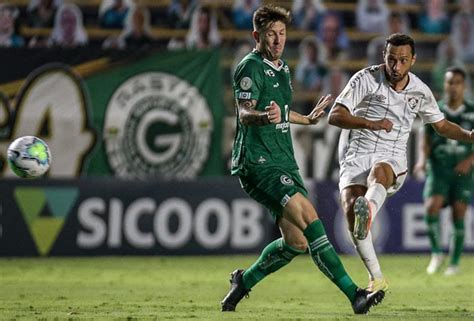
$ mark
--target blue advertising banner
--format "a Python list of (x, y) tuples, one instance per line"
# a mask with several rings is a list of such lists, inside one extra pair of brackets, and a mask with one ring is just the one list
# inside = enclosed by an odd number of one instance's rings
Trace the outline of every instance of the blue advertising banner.
[[(73, 180), (2, 180), (0, 186), (0, 256), (139, 255), (189, 255), (257, 253), (271, 240), (280, 236), (272, 217), (264, 208), (245, 194), (234, 177), (224, 177), (194, 181), (154, 181), (140, 182), (101, 178)], [(423, 215), (424, 211), (421, 195), (422, 183), (408, 180), (402, 190), (387, 200), (372, 226), (373, 239), (378, 253), (413, 253), (428, 252), (429, 246)], [(339, 194), (336, 183), (329, 181), (307, 185), (313, 188), (314, 203), (325, 226), (329, 238), (339, 253), (355, 253), (347, 229), (347, 225), (339, 206)], [(471, 206), (466, 218), (465, 249), (469, 252), (474, 252), (474, 219)], [(447, 249), (451, 232), (450, 216), (447, 210), (442, 213), (442, 226), (441, 237), (443, 246)]]

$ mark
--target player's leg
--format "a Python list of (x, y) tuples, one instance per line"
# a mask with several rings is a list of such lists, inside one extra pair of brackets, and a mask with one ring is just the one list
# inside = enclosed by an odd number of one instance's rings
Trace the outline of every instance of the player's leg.
[(423, 193), (425, 212), (425, 221), (427, 225), (427, 232), (430, 244), (431, 252), (431, 259), (425, 271), (429, 274), (433, 274), (437, 272), (443, 263), (444, 259), (440, 242), (440, 212), (449, 196), (450, 185), (452, 182), (451, 173), (439, 168), (428, 167)]
[(346, 271), (339, 257), (328, 239), (323, 225), (317, 215), (316, 211), (310, 202), (304, 195), (297, 193), (289, 200), (282, 213), (282, 217), (299, 228), (302, 232), (307, 241), (310, 255), (313, 261), (319, 269), (324, 274), (345, 294), (350, 301), (355, 313), (367, 313), (371, 306), (378, 304), (384, 298), (384, 291), (379, 291), (370, 293), (357, 287)]
[(265, 247), (257, 260), (247, 269), (238, 269), (231, 273), (231, 288), (221, 303), (222, 307), (222, 311), (235, 311), (236, 306), (244, 296), (246, 296), (254, 286), (268, 275), (278, 270), (289, 263), (294, 257), (305, 252), (307, 245), (306, 240), (300, 231), (292, 224), (282, 218), (283, 209), (291, 195), (295, 194), (299, 190), (306, 193), (301, 179), (298, 174), (274, 169), (267, 170), (261, 169), (250, 174), (244, 177), (240, 177), (241, 184), (245, 191), (254, 199), (269, 209), (280, 227), (283, 237), (272, 242)]
[(300, 230), (295, 226), (284, 218), (280, 218), (278, 221), (282, 237), (272, 242), (264, 248), (260, 256), (243, 274), (243, 283), (246, 289), (252, 289), (256, 284), (268, 275), (278, 270), (288, 264), (295, 257), (306, 252), (307, 246), (307, 242)]
[(388, 163), (380, 162), (374, 165), (370, 171), (367, 180), (367, 190), (363, 197), (358, 197), (354, 202), (354, 212), (355, 216), (353, 233), (356, 239), (362, 240), (366, 238), (370, 230), (371, 225), (384, 202), (387, 196), (387, 189), (395, 184), (396, 177), (392, 168)]
[(354, 213), (354, 203), (357, 198), (366, 194), (367, 189), (365, 186), (357, 185), (352, 185), (343, 189), (341, 193), (341, 203), (343, 211), (347, 219), (352, 241), (369, 274), (369, 283), (368, 290), (373, 291), (382, 290), (386, 291), (388, 288), (388, 284), (383, 275), (374, 247), (370, 230), (367, 234), (366, 238), (359, 240), (353, 236), (355, 216)]
[(453, 234), (450, 246), (450, 260), (449, 265), (444, 274), (448, 276), (456, 274), (459, 272), (459, 264), (461, 256), (463, 251), (464, 243), (465, 228), (464, 221), (465, 215), (467, 211), (468, 204), (460, 201), (455, 201), (452, 207), (453, 218)]
[[(425, 219), (427, 226), (427, 232), (430, 243), (431, 253), (431, 258), (426, 270), (427, 274), (433, 274), (437, 272), (442, 264), (444, 259), (442, 252), (440, 241), (440, 228), (439, 215), (444, 203), (445, 199), (443, 195), (432, 195), (425, 199), (425, 204), (426, 212)], [(427, 180), (427, 184), (429, 184)]]

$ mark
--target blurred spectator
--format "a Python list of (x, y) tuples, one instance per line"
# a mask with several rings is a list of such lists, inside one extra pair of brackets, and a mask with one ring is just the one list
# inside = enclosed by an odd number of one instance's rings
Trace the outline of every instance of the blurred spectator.
[(347, 58), (347, 50), (349, 46), (349, 40), (345, 31), (344, 26), (340, 17), (336, 12), (331, 11), (327, 12), (323, 18), (319, 31), (319, 38), (321, 39), (327, 50), (329, 60), (342, 59)]
[(398, 12), (391, 12), (389, 16), (388, 25), (389, 29), (387, 33), (383, 35), (376, 37), (369, 41), (367, 48), (367, 54), (368, 64), (371, 65), (379, 64), (383, 63), (383, 58), (382, 53), (385, 45), (385, 41), (388, 35), (395, 33), (403, 33), (408, 34), (410, 31), (409, 19), (404, 13)]
[(231, 76), (232, 78), (234, 74), (237, 66), (243, 58), (253, 50), (255, 41), (251, 38), (245, 40), (239, 44), (235, 53), (231, 67)]
[(121, 34), (118, 38), (111, 37), (104, 42), (103, 48), (134, 49), (138, 49), (151, 46), (154, 40), (151, 32), (150, 13), (146, 7), (140, 6), (133, 6), (130, 10), (126, 18), (123, 32)]
[(80, 46), (84, 46), (88, 44), (88, 37), (85, 29), (83, 25), (83, 19), (81, 11), (77, 5), (70, 3), (65, 3), (58, 8), (55, 16), (53, 29), (50, 37), (48, 41), (48, 46), (57, 46), (67, 48), (72, 48)]
[(358, 0), (356, 15), (357, 28), (362, 32), (374, 32), (386, 34), (388, 30), (388, 24), (387, 22), (390, 11), (387, 6), (385, 0)]
[(52, 27), (54, 22), (54, 17), (57, 9), (63, 2), (63, 0), (31, 0), (27, 8), (27, 21), (29, 26), (41, 28), (46, 27)]
[(234, 0), (234, 4), (232, 12), (232, 18), (234, 26), (238, 29), (253, 30), (253, 14), (255, 10), (261, 6), (261, 0)]
[(185, 42), (186, 48), (191, 49), (204, 49), (218, 47), (221, 42), (221, 37), (218, 28), (217, 23), (217, 19), (214, 13), (210, 8), (206, 7), (199, 7), (193, 14), (190, 27), (188, 32), (186, 36)]
[(460, 52), (458, 52), (457, 48), (452, 39), (448, 38), (440, 43), (437, 48), (436, 55), (436, 60), (432, 67), (431, 76), (431, 87), (433, 92), (437, 99), (440, 99), (443, 92), (444, 87), (444, 83), (445, 73), (448, 67), (455, 66), (464, 67), (461, 59), (460, 58)]
[(474, 1), (470, 0), (459, 0), (457, 1), (458, 3), (459, 9), (458, 13), (466, 13), (472, 15), (474, 14)]
[(324, 79), (323, 83), (322, 92), (325, 94), (330, 94), (334, 97), (337, 97), (342, 91), (349, 80), (349, 77), (340, 67), (334, 66), (330, 68), (328, 76)]
[(326, 51), (323, 44), (315, 37), (306, 37), (301, 43), (299, 47), (299, 60), (295, 70), (295, 80), (298, 87), (305, 90), (320, 91), (322, 88), (323, 81), (328, 72), (327, 63)]
[(461, 60), (465, 63), (474, 63), (474, 1), (471, 0), (471, 3), (467, 5), (461, 7), (461, 11), (460, 11), (454, 16), (452, 24), (452, 30), (450, 36), (457, 48), (457, 50), (460, 54)]
[(292, 8), (293, 21), (295, 25), (298, 29), (310, 31), (315, 31), (319, 30), (321, 22), (326, 11), (326, 9), (321, 0), (294, 0)]
[(191, 20), (193, 13), (199, 4), (199, 0), (173, 0), (169, 6), (167, 11), (168, 19), (170, 27), (178, 29), (189, 29), (190, 23), (191, 25)]
[(446, 11), (445, 0), (429, 0), (425, 2), (425, 8), (420, 14), (418, 18), (418, 27), (421, 32), (432, 34), (436, 34), (449, 33), (450, 29), (450, 22), (449, 17)]
[(133, 4), (130, 0), (103, 0), (99, 9), (99, 21), (100, 25), (104, 28), (123, 28), (126, 17), (129, 9)]
[(18, 33), (17, 29), (17, 19), (19, 15), (19, 10), (15, 7), (10, 5), (4, 4), (0, 4), (0, 47), (12, 47), (16, 48), (24, 46), (25, 42), (22, 36)]

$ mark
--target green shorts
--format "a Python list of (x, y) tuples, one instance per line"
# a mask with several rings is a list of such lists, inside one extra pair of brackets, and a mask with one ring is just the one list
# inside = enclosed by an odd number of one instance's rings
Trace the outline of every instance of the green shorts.
[(281, 216), (283, 209), (291, 197), (298, 192), (307, 197), (308, 193), (304, 185), (298, 170), (288, 170), (278, 167), (272, 167), (268, 168), (262, 167), (248, 167), (245, 175), (239, 175), (239, 179), (242, 187), (249, 196), (269, 209), (276, 221)]
[(453, 172), (449, 172), (440, 170), (435, 172), (428, 169), (423, 193), (424, 200), (435, 195), (442, 195), (445, 200), (445, 204), (451, 204), (457, 201), (469, 204), (473, 196), (474, 188), (474, 175), (459, 175)]

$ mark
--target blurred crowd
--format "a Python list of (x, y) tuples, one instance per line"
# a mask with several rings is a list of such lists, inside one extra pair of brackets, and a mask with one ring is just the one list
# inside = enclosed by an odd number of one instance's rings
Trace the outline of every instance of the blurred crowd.
[[(474, 63), (474, 0), (429, 0), (425, 1), (409, 0), (361, 0), (344, 2), (355, 4), (355, 11), (349, 13), (331, 9), (321, 0), (295, 0), (285, 2), (290, 5), (293, 17), (292, 29), (306, 31), (309, 35), (295, 46), (294, 82), (297, 89), (322, 91), (336, 95), (347, 80), (348, 76), (337, 62), (351, 59), (351, 41), (348, 35), (348, 30), (379, 35), (368, 41), (365, 54), (368, 64), (382, 63), (382, 50), (386, 36), (391, 33), (416, 31), (428, 35), (446, 35), (433, 51), (431, 81), (434, 92), (441, 92), (443, 75), (446, 67), (454, 64), (462, 66)], [(222, 29), (251, 30), (253, 12), (262, 4), (262, 0), (235, 0), (232, 7), (208, 6), (209, 0), (202, 4), (200, 0), (170, 0), (158, 14), (137, 0), (99, 0), (92, 18), (84, 18), (84, 9), (68, 0), (31, 0), (27, 6), (15, 6), (13, 1), (0, 3), (0, 47), (30, 48), (51, 47), (72, 48), (91, 45), (88, 32), (89, 27), (118, 31), (107, 33), (105, 39), (101, 40), (100, 46), (105, 49), (130, 49), (156, 46), (152, 28), (168, 28), (171, 33), (164, 46), (168, 49), (199, 49), (223, 47)], [(234, 64), (254, 46), (251, 37), (247, 40), (233, 43), (231, 51), (234, 55)], [(398, 5), (416, 5), (420, 9), (411, 15), (396, 9)], [(22, 32), (25, 27), (30, 31), (26, 37)], [(172, 33), (173, 30), (188, 30), (184, 33)], [(448, 11), (448, 6), (456, 9)], [(35, 29), (44, 31), (35, 33)]]

